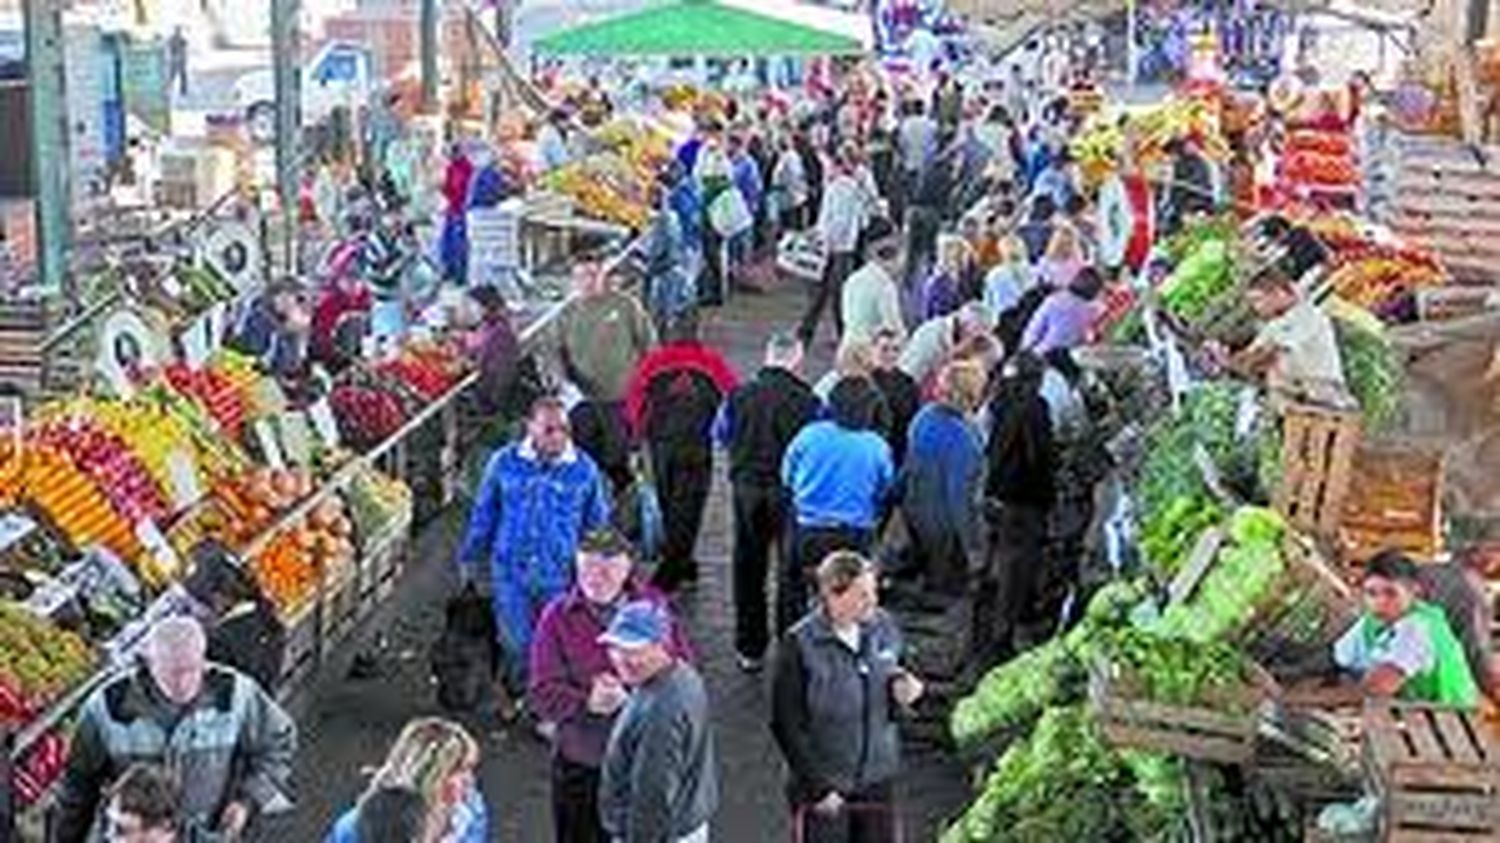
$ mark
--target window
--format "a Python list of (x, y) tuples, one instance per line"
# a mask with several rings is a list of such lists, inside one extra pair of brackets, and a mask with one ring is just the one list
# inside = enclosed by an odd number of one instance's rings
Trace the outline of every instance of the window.
[(355, 80), (358, 74), (358, 55), (352, 52), (335, 52), (328, 55), (319, 66), (316, 75), (317, 81), (326, 84), (332, 82), (351, 82)]

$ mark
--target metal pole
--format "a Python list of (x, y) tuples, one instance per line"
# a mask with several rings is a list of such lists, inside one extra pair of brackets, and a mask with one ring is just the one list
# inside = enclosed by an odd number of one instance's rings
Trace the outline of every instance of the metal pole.
[(1127, 0), (1126, 9), (1126, 38), (1127, 86), (1129, 91), (1134, 92), (1138, 76), (1138, 62), (1139, 62), (1137, 41), (1138, 33), (1137, 10), (1136, 0)]
[(298, 148), (301, 121), (300, 90), (301, 57), (297, 25), (300, 0), (272, 0), (271, 11), (273, 70), (276, 99), (276, 157), (277, 191), (281, 213), (281, 270), (287, 274), (295, 274), (297, 268)]
[(438, 109), (438, 62), (437, 58), (438, 26), (438, 0), (422, 0), (420, 20), (420, 47), (422, 96), (423, 110), (428, 114), (436, 113)]
[(43, 290), (54, 293), (60, 292), (65, 279), (69, 232), (69, 195), (67, 114), (65, 105), (63, 32), (60, 6), (53, 0), (25, 0), (23, 5), (29, 97), (31, 160), (36, 199), (34, 212), (38, 241), (38, 274)]

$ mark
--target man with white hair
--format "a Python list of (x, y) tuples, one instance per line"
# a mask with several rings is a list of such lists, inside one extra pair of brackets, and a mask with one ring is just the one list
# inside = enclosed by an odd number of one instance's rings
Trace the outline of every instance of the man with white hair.
[(182, 782), (181, 816), (190, 832), (214, 833), (224, 841), (240, 840), (253, 817), (290, 808), (290, 777), (296, 741), (295, 723), (254, 681), (235, 670), (206, 661), (206, 635), (196, 619), (178, 615), (160, 620), (147, 636), (139, 666), (106, 682), (83, 703), (57, 806), (56, 843), (80, 843), (101, 839), (100, 809), (112, 783), (134, 764), (149, 763), (167, 768)]
[(987, 323), (987, 314), (981, 302), (969, 302), (953, 313), (927, 320), (913, 332), (899, 359), (898, 366), (920, 384), (924, 383), (946, 363), (965, 350), (990, 351), (994, 342)]

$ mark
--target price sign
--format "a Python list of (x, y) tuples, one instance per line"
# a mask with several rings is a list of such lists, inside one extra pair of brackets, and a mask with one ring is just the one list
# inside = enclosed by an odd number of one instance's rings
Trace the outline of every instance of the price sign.
[(198, 481), (196, 468), (191, 457), (182, 449), (170, 451), (167, 457), (167, 466), (175, 504), (180, 509), (185, 509), (197, 503), (202, 498), (202, 491)]
[(268, 465), (274, 469), (285, 469), (285, 460), (274, 430), (269, 422), (263, 419), (254, 423), (252, 428), (256, 438), (262, 456)]
[(320, 399), (307, 408), (308, 415), (318, 436), (327, 447), (334, 448), (339, 447), (340, 441), (337, 423), (327, 399)]

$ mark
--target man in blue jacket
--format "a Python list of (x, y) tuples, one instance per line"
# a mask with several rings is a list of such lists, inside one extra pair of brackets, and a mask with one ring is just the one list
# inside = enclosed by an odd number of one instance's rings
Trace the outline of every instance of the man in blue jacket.
[(464, 577), (473, 577), (473, 565), (486, 556), (490, 559), (494, 610), (501, 645), (507, 657), (506, 679), (509, 689), (518, 696), (525, 687), (525, 671), (533, 627), (543, 607), (569, 587), (575, 551), (582, 535), (609, 522), (609, 497), (601, 473), (591, 457), (573, 446), (566, 408), (556, 396), (545, 396), (532, 405), (525, 438), (498, 451), (489, 462), (458, 557)]
[(883, 407), (879, 393), (867, 377), (846, 377), (835, 386), (829, 396), (829, 419), (808, 424), (789, 443), (781, 465), (781, 482), (790, 492), (793, 515), (791, 560), (782, 566), (776, 619), (778, 633), (783, 632), (807, 611), (808, 584), (819, 563), (837, 549), (868, 553), (895, 481), (895, 468), (890, 446), (877, 430), (877, 419)]

